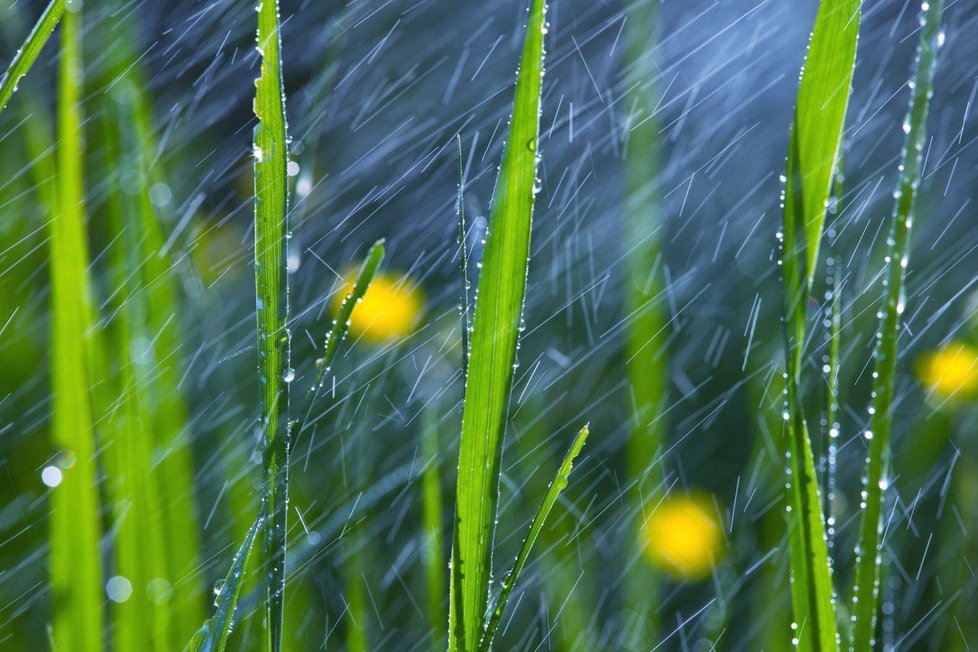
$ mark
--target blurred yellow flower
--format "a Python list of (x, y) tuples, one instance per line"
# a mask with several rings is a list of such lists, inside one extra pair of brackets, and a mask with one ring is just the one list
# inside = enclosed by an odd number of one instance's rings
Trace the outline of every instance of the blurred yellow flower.
[(917, 374), (921, 383), (941, 398), (947, 398), (958, 395), (973, 395), (978, 387), (978, 349), (964, 342), (953, 341), (944, 347), (926, 355), (918, 364)]
[(722, 528), (716, 513), (716, 509), (710, 497), (704, 494), (686, 494), (666, 497), (649, 517), (642, 529), (643, 544), (646, 554), (653, 563), (679, 580), (699, 580), (707, 577), (722, 555), (724, 542)]
[[(404, 337), (414, 329), (419, 321), (423, 310), (423, 293), (409, 277), (390, 273), (378, 272), (374, 277), (367, 291), (353, 311), (350, 322), (350, 336), (376, 343), (380, 343)], [(352, 289), (358, 272), (354, 270), (344, 275), (341, 288), (333, 295), (333, 313), (338, 313), (343, 301)]]

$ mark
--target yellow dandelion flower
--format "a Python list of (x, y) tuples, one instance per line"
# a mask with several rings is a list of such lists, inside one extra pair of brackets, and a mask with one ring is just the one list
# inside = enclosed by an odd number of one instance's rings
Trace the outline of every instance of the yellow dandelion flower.
[(917, 372), (920, 382), (938, 397), (943, 398), (965, 395), (973, 395), (978, 387), (978, 349), (964, 342), (954, 341), (944, 347), (928, 354), (919, 362)]
[[(350, 336), (376, 343), (386, 342), (404, 337), (413, 331), (420, 319), (423, 309), (423, 293), (408, 276), (379, 272), (374, 277), (367, 291), (353, 311), (350, 322)], [(345, 298), (353, 288), (357, 273), (356, 270), (344, 275), (341, 288), (333, 296), (333, 313), (337, 313)]]
[(722, 529), (712, 500), (705, 494), (667, 496), (655, 509), (642, 528), (643, 547), (650, 561), (678, 580), (700, 580), (707, 577), (722, 555), (724, 543)]

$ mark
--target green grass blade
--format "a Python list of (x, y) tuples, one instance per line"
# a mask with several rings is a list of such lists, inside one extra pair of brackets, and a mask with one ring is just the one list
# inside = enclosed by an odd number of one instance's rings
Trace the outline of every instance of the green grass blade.
[(66, 0), (51, 0), (29, 34), (26, 40), (12, 60), (0, 81), (0, 113), (4, 109), (10, 98), (17, 89), (19, 82), (28, 72), (64, 14)]
[[(812, 35), (797, 98), (787, 165), (784, 202), (785, 210), (785, 267), (792, 258), (801, 279), (810, 287), (813, 281), (833, 175), (840, 147), (842, 131), (849, 99), (859, 26), (860, 0), (822, 0)], [(789, 230), (796, 236), (789, 239)]]
[(422, 559), (426, 572), (427, 606), (431, 640), (433, 647), (444, 643), (447, 620), (445, 605), (445, 596), (447, 559), (443, 549), (442, 513), (443, 501), (441, 483), (441, 448), (439, 444), (438, 419), (435, 409), (431, 406), (425, 406), (422, 415), (422, 453), (425, 464), (422, 474), (422, 522), (423, 526)]
[(860, 524), (853, 603), (854, 626), (851, 650), (867, 650), (873, 648), (878, 595), (883, 493), (887, 484), (888, 462), (900, 322), (904, 306), (904, 279), (910, 251), (909, 244), (918, 187), (921, 181), (923, 149), (926, 139), (926, 126), (938, 49), (943, 38), (940, 28), (943, 0), (930, 0), (924, 7), (923, 27), (918, 48), (910, 107), (904, 126), (907, 136), (902, 158), (901, 173), (891, 224), (885, 270), (886, 278), (878, 333), (873, 394), (874, 398), (870, 429), (865, 432), (869, 450), (863, 495), (864, 507)]
[(234, 557), (228, 574), (219, 588), (215, 602), (216, 612), (213, 617), (205, 621), (203, 625), (193, 636), (185, 648), (185, 652), (223, 652), (225, 648), (233, 626), (235, 610), (244, 582), (245, 571), (259, 532), (265, 521), (264, 511), (262, 511), (249, 530), (244, 541)]
[(628, 399), (631, 415), (626, 451), (628, 482), (631, 487), (629, 505), (634, 521), (630, 526), (628, 555), (638, 561), (625, 575), (626, 636), (628, 646), (638, 648), (657, 639), (657, 596), (660, 589), (659, 574), (641, 551), (641, 529), (648, 506), (658, 504), (665, 469), (662, 463), (652, 464), (661, 452), (667, 425), (662, 415), (667, 400), (668, 382), (668, 358), (665, 350), (668, 316), (664, 307), (664, 268), (660, 243), (664, 222), (661, 217), (657, 189), (659, 170), (659, 124), (654, 115), (657, 98), (653, 81), (656, 72), (651, 49), (656, 33), (657, 3), (649, 0), (632, 0), (627, 4), (628, 16), (624, 29), (625, 103), (635, 124), (629, 129), (626, 153), (623, 160), (625, 185), (625, 312), (627, 319), (625, 338), (626, 369), (630, 391)]
[(788, 468), (787, 486), (789, 543), (792, 575), (791, 595), (796, 629), (792, 632), (800, 650), (830, 650), (838, 648), (836, 617), (824, 521), (811, 444), (799, 390), (806, 329), (806, 311), (848, 102), (858, 36), (860, 0), (823, 0), (818, 12), (801, 81), (790, 138), (785, 179), (782, 260), (782, 277), (784, 289), (786, 378), (786, 415)]
[(475, 308), (468, 372), (466, 382), (459, 458), (450, 596), (449, 649), (470, 652), (477, 648), (484, 628), (491, 572), (491, 559), (503, 436), (526, 285), (532, 213), (534, 206), (544, 48), (544, 0), (533, 0), (529, 15), (508, 138), (497, 182)]
[(153, 345), (150, 350), (152, 373), (145, 374), (148, 410), (144, 420), (153, 427), (153, 446), (158, 457), (153, 474), (157, 480), (168, 581), (181, 584), (166, 605), (172, 616), (172, 648), (180, 647), (203, 619), (205, 606), (198, 568), (200, 544), (198, 513), (193, 482), (194, 466), (188, 431), (188, 411), (180, 384), (182, 374), (181, 355), (183, 339), (180, 327), (179, 282), (170, 257), (165, 253), (164, 212), (150, 200), (150, 187), (166, 181), (156, 154), (158, 149), (154, 131), (152, 101), (147, 90), (149, 86), (138, 52), (131, 19), (121, 18), (113, 24), (113, 50), (117, 56), (109, 93), (121, 103), (122, 112), (116, 124), (126, 126), (130, 167), (138, 172), (139, 189), (128, 213), (134, 217), (127, 226), (136, 233), (135, 245), (140, 249), (140, 265), (132, 277), (141, 283), (140, 299), (145, 303), (145, 329)]
[(99, 552), (100, 524), (93, 416), (89, 397), (90, 377), (85, 354), (92, 312), (84, 213), (81, 115), (80, 102), (81, 72), (80, 15), (70, 11), (65, 17), (62, 38), (58, 108), (59, 145), (57, 151), (58, 194), (54, 202), (57, 209), (51, 222), (52, 354), (52, 391), (54, 396), (51, 439), (62, 452), (63, 481), (51, 493), (51, 592), (57, 599), (54, 606), (52, 638), (54, 650), (102, 651), (103, 597)]
[(470, 287), (468, 257), (467, 232), (465, 216), (464, 197), (464, 172), (463, 168), (461, 135), (456, 135), (458, 173), (458, 192), (456, 209), (459, 221), (459, 231), (458, 235), (460, 274), (462, 283), (460, 308), (461, 316), (461, 335), (463, 375), (467, 375), (468, 371), (470, 320), (470, 306), (469, 293)]
[(351, 317), (355, 308), (368, 289), (385, 256), (384, 240), (380, 239), (373, 244), (366, 257), (361, 267), (353, 287), (344, 299), (329, 331), (326, 335), (322, 357), (316, 360), (316, 374), (314, 383), (307, 392), (306, 403), (303, 414), (310, 408), (315, 394), (321, 390), (324, 381), (339, 346), (347, 336)]
[(513, 588), (528, 559), (529, 555), (561, 493), (566, 487), (575, 460), (583, 448), (589, 434), (589, 428), (586, 424), (578, 433), (563, 460), (556, 475), (536, 513), (512, 568), (504, 577), (499, 597), (488, 624), (480, 646), (481, 652), (488, 652)]
[(279, 0), (257, 0), (257, 42), (261, 60), (261, 72), (256, 82), (254, 109), (258, 122), (254, 131), (255, 207), (255, 265), (259, 370), (261, 385), (261, 426), (264, 434), (265, 506), (267, 513), (264, 562), (266, 571), (267, 629), (265, 648), (274, 652), (280, 651), (283, 633), (288, 508), (289, 456), (291, 426), (288, 416), (291, 375), (290, 359), (291, 345), (286, 325), (289, 311), (288, 280), (285, 264), (285, 252), (288, 223), (287, 172), (288, 151), (278, 12)]
[[(99, 118), (105, 177), (114, 180), (105, 206), (111, 232), (118, 234), (110, 245), (108, 258), (112, 289), (110, 304), (114, 315), (110, 351), (114, 354), (111, 381), (117, 397), (108, 412), (103, 462), (113, 523), (114, 574), (126, 578), (132, 587), (131, 596), (113, 605), (113, 643), (116, 650), (128, 650), (138, 647), (150, 650), (171, 649), (169, 605), (160, 599), (168, 590), (159, 582), (168, 582), (159, 494), (159, 477), (153, 465), (154, 428), (149, 378), (155, 373), (148, 350), (135, 351), (134, 343), (152, 341), (147, 322), (148, 307), (140, 278), (143, 254), (140, 241), (138, 196), (118, 190), (121, 177), (136, 167), (136, 148), (129, 118), (128, 89), (123, 81), (106, 100)], [(149, 192), (143, 183), (139, 191)]]

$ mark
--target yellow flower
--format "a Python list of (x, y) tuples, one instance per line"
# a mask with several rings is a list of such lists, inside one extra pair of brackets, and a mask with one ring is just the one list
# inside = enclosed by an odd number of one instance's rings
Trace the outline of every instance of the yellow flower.
[(940, 398), (947, 398), (957, 395), (972, 395), (978, 387), (978, 350), (965, 342), (953, 341), (941, 349), (931, 352), (919, 362), (917, 371), (920, 382)]
[(679, 580), (699, 580), (707, 577), (722, 555), (724, 543), (722, 529), (712, 500), (705, 494), (686, 494), (688, 495), (667, 496), (649, 517), (642, 529), (642, 534), (644, 549), (651, 562)]
[[(376, 343), (380, 343), (404, 337), (414, 329), (420, 319), (423, 309), (423, 294), (408, 276), (379, 272), (374, 277), (366, 293), (355, 307), (350, 320), (350, 336)], [(357, 271), (345, 274), (340, 289), (333, 296), (333, 308), (334, 314), (338, 313), (344, 299), (353, 288)]]

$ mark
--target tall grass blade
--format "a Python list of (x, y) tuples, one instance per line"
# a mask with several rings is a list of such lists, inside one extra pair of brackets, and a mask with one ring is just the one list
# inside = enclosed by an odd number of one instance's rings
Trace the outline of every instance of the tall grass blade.
[(441, 483), (441, 448), (439, 444), (438, 420), (436, 410), (427, 405), (422, 411), (422, 453), (425, 464), (422, 474), (422, 522), (423, 526), (422, 559), (425, 567), (427, 595), (427, 608), (432, 646), (443, 644), (446, 632), (447, 616), (445, 606), (445, 596), (447, 559), (444, 555), (442, 514), (443, 502)]
[(101, 564), (99, 555), (100, 517), (92, 406), (89, 401), (90, 373), (86, 357), (93, 313), (84, 217), (80, 91), (82, 82), (81, 61), (81, 16), (73, 11), (66, 14), (62, 34), (58, 105), (57, 198), (52, 198), (56, 209), (50, 227), (50, 255), (52, 306), (52, 391), (53, 395), (52, 440), (61, 451), (59, 460), (63, 475), (61, 483), (53, 489), (51, 499), (51, 590), (54, 597), (53, 650), (102, 651), (103, 603)]
[(525, 293), (533, 206), (536, 192), (536, 174), (544, 49), (544, 0), (533, 0), (529, 14), (508, 138), (497, 182), (474, 314), (470, 356), (465, 391), (459, 460), (450, 590), (449, 649), (472, 652), (479, 646), (485, 623), (492, 563), (492, 550), (503, 436)]
[(664, 267), (660, 243), (664, 224), (657, 195), (659, 122), (655, 119), (656, 93), (653, 81), (656, 71), (652, 58), (656, 32), (657, 2), (653, 0), (630, 0), (627, 4), (628, 17), (624, 27), (625, 49), (624, 57), (626, 105), (635, 124), (629, 127), (626, 153), (624, 157), (625, 205), (624, 245), (625, 251), (625, 312), (627, 319), (625, 350), (631, 416), (626, 451), (628, 482), (631, 487), (629, 505), (634, 522), (630, 524), (628, 556), (638, 561), (625, 575), (625, 599), (628, 615), (626, 628), (627, 646), (640, 649), (656, 639), (659, 574), (641, 551), (641, 529), (648, 506), (657, 504), (662, 490), (664, 471), (662, 462), (653, 463), (661, 450), (667, 423), (662, 416), (667, 399), (668, 383), (668, 360), (665, 349), (668, 317), (664, 308)]
[(279, 0), (257, 0), (257, 45), (261, 58), (260, 75), (256, 81), (254, 108), (258, 122), (254, 131), (255, 207), (255, 269), (259, 370), (261, 386), (261, 426), (264, 437), (265, 488), (264, 499), (267, 515), (265, 539), (265, 564), (267, 630), (265, 648), (274, 652), (280, 651), (283, 633), (288, 506), (289, 460), (291, 429), (288, 413), (292, 373), (290, 365), (291, 343), (286, 325), (289, 311), (288, 278), (285, 266), (285, 252), (288, 223), (287, 172), (288, 149), (278, 12)]
[(214, 616), (206, 620), (203, 625), (193, 636), (185, 648), (185, 652), (223, 652), (227, 644), (234, 622), (235, 609), (242, 589), (245, 572), (259, 532), (265, 522), (265, 514), (262, 510), (249, 530), (244, 541), (234, 557), (227, 576), (215, 589), (217, 595), (215, 601), (216, 612)]
[(463, 375), (467, 375), (468, 371), (470, 318), (470, 306), (469, 293), (470, 287), (468, 257), (467, 232), (465, 216), (464, 195), (464, 178), (461, 135), (457, 134), (456, 139), (458, 171), (458, 192), (456, 208), (459, 222), (459, 231), (458, 236), (460, 273), (462, 282), (460, 307), (461, 317), (461, 335)]
[(831, 185), (847, 108), (858, 36), (860, 0), (823, 0), (818, 12), (801, 81), (789, 143), (784, 193), (782, 276), (784, 292), (786, 379), (786, 411), (788, 471), (787, 488), (789, 541), (792, 579), (791, 588), (796, 643), (799, 650), (830, 650), (838, 648), (835, 608), (824, 521), (811, 443), (799, 392), (806, 328), (806, 312)]
[[(141, 272), (143, 253), (140, 241), (138, 196), (115, 190), (109, 194), (106, 206), (111, 231), (117, 234), (109, 248), (109, 264), (113, 291), (110, 303), (115, 315), (111, 351), (114, 355), (112, 386), (117, 388), (117, 399), (109, 410), (103, 462), (112, 509), (113, 528), (114, 574), (126, 578), (134, 589), (129, 597), (113, 605), (113, 648), (121, 651), (133, 649), (166, 650), (173, 648), (170, 633), (170, 609), (161, 598), (173, 589), (168, 580), (159, 492), (159, 477), (153, 465), (154, 429), (150, 378), (154, 373), (152, 357), (146, 347), (135, 347), (132, 343), (154, 341), (148, 327), (148, 307), (143, 290)], [(124, 81), (107, 100), (100, 118), (106, 175), (118, 189), (122, 176), (137, 167), (137, 150), (129, 119), (129, 90)], [(136, 179), (137, 192), (148, 193), (148, 186)]]
[(159, 497), (168, 582), (179, 585), (166, 605), (172, 616), (172, 648), (181, 645), (199, 624), (205, 612), (198, 572), (200, 541), (198, 513), (193, 482), (194, 466), (188, 431), (188, 411), (180, 384), (183, 369), (180, 363), (183, 339), (180, 326), (179, 281), (171, 259), (166, 252), (164, 225), (168, 216), (150, 200), (150, 190), (153, 185), (167, 182), (157, 156), (157, 140), (153, 125), (153, 106), (148, 91), (148, 80), (137, 50), (132, 19), (121, 18), (114, 23), (113, 52), (117, 55), (109, 93), (119, 106), (120, 114), (116, 123), (123, 130), (130, 169), (137, 171), (139, 189), (127, 214), (132, 216), (128, 226), (136, 235), (132, 244), (139, 249), (133, 279), (140, 279), (140, 300), (145, 303), (144, 318), (149, 341), (150, 369), (141, 382), (146, 386), (147, 397), (145, 422), (152, 426), (154, 454), (159, 458), (153, 466)]
[(931, 0), (923, 3), (922, 31), (917, 51), (911, 101), (904, 127), (906, 142), (903, 152), (899, 185), (895, 195), (896, 202), (891, 220), (880, 323), (878, 333), (873, 391), (873, 408), (869, 431), (864, 432), (869, 448), (863, 493), (864, 507), (860, 524), (853, 601), (854, 624), (851, 650), (867, 650), (873, 647), (878, 595), (883, 494), (888, 484), (888, 460), (900, 322), (905, 302), (904, 279), (910, 251), (909, 245), (916, 198), (922, 175), (923, 150), (926, 139), (926, 125), (932, 91), (937, 55), (943, 36), (940, 28), (943, 0)]
[(567, 484), (575, 460), (583, 448), (589, 434), (589, 428), (586, 424), (577, 434), (562, 462), (557, 473), (536, 513), (512, 568), (504, 577), (500, 594), (479, 647), (482, 652), (488, 652), (514, 586), (527, 561), (534, 544), (539, 537), (550, 513)]
[(19, 82), (28, 72), (65, 12), (66, 0), (51, 0), (34, 26), (24, 43), (18, 51), (0, 80), (0, 112), (2, 112), (10, 98), (17, 89)]

